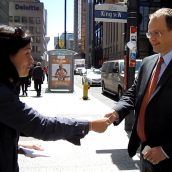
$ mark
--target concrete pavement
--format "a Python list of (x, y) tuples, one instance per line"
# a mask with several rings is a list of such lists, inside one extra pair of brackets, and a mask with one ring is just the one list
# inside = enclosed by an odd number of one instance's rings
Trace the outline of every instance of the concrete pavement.
[[(121, 123), (118, 127), (114, 127), (113, 124), (102, 134), (96, 133), (92, 131), (83, 139), (81, 141), (81, 146), (76, 146), (68, 142), (63, 140), (57, 141), (43, 141), (31, 138), (27, 138), (21, 137), (20, 141), (24, 143), (35, 143), (42, 144), (46, 152), (50, 153), (53, 156), (49, 157), (42, 157), (30, 158), (23, 155), (19, 155), (19, 162), (20, 172), (64, 172), (98, 172), (102, 171), (115, 172), (139, 172), (138, 168), (139, 164), (139, 153), (133, 159), (129, 158), (127, 153), (128, 135), (124, 129), (124, 123)], [(74, 93), (45, 93), (45, 89), (47, 88), (47, 84), (43, 84), (42, 93), (42, 97), (36, 97), (36, 93), (33, 88), (33, 82), (32, 85), (29, 89), (28, 93), (28, 97), (20, 97), (21, 101), (25, 102), (37, 110), (41, 113), (47, 116), (61, 116), (71, 118), (95, 118), (102, 114), (107, 112), (111, 109), (97, 99), (90, 95), (88, 100), (82, 100), (83, 90), (76, 86), (74, 86)]]

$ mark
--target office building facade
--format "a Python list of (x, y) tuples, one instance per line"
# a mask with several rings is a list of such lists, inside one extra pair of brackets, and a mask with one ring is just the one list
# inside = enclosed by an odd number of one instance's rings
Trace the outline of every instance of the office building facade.
[[(125, 25), (124, 23), (110, 22), (102, 22), (94, 21), (92, 16), (94, 16), (94, 5), (99, 4), (108, 3), (104, 0), (87, 0), (86, 5), (86, 29), (85, 52), (85, 56), (86, 62), (88, 67), (93, 66), (97, 68), (101, 67), (103, 62), (108, 60), (121, 59), (123, 58), (124, 54), (124, 39)], [(109, 1), (107, 2), (111, 3), (115, 3), (113, 2)], [(122, 0), (118, 2), (123, 2)]]
[(46, 50), (46, 42), (45, 38), (46, 32), (46, 11), (45, 11), (43, 3), (39, 2), (31, 1), (10, 1), (9, 4), (9, 21), (10, 25), (16, 26), (20, 26), (24, 28), (29, 31), (29, 32), (32, 36), (33, 40), (32, 45), (32, 55), (34, 59), (35, 63), (37, 61), (44, 61), (43, 54)]
[[(117, 59), (123, 59), (126, 52), (126, 44), (128, 40), (126, 38), (127, 33), (130, 32), (127, 28), (127, 24), (122, 23), (110, 22), (97, 22), (93, 21), (94, 11), (94, 5), (98, 4), (109, 3), (113, 4), (116, 1), (96, 0), (86, 0), (86, 22), (85, 51), (86, 63), (90, 66), (94, 65), (96, 67), (101, 67), (103, 61)], [(138, 0), (138, 11), (136, 11), (142, 15), (141, 19), (138, 19), (137, 28), (138, 35), (137, 42), (138, 40), (137, 58), (141, 59), (145, 57), (154, 53), (151, 45), (145, 35), (148, 29), (149, 14), (163, 7), (172, 8), (172, 3), (167, 0)], [(120, 0), (116, 3), (122, 3), (127, 2), (127, 0)]]
[(9, 9), (9, 0), (0, 0), (0, 24), (8, 24)]
[(74, 50), (75, 51), (79, 54), (75, 55), (75, 58), (85, 58), (85, 39), (87, 38), (85, 38), (86, 16), (86, 0), (74, 0), (74, 42), (73, 46)]

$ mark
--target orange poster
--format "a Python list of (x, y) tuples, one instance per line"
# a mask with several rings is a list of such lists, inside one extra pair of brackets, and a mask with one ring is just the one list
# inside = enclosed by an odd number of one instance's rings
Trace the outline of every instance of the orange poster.
[(52, 58), (52, 86), (70, 86), (71, 84), (71, 83), (70, 76), (71, 78), (70, 69), (71, 59), (66, 59)]

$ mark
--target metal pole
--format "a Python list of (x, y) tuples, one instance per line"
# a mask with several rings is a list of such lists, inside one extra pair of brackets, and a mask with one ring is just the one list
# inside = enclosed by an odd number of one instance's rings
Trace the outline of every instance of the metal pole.
[[(133, 26), (137, 27), (137, 21), (139, 10), (138, 5), (139, 7), (139, 2), (135, 0), (128, 0), (128, 11), (127, 28), (127, 42), (131, 41), (130, 40), (130, 27)], [(127, 65), (128, 69), (127, 70), (127, 88), (130, 88), (132, 85), (134, 81), (135, 75), (135, 67), (129, 67), (129, 58), (130, 60), (129, 54), (130, 56), (129, 48), (127, 48), (127, 58), (128, 56)], [(134, 117), (134, 111), (131, 111), (130, 115), (128, 115), (125, 119), (125, 130), (127, 131), (131, 131), (133, 123)], [(137, 48), (138, 50), (138, 47)]]
[(92, 48), (92, 66), (95, 66), (95, 8), (96, 0), (93, 0), (93, 35)]
[(64, 2), (64, 49), (66, 49), (66, 0)]

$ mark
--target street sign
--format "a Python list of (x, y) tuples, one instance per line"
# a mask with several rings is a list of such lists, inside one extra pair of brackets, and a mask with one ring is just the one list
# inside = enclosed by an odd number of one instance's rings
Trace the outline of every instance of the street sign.
[(130, 29), (130, 42), (133, 46), (129, 51), (129, 67), (135, 67), (136, 65), (136, 57), (137, 43), (137, 27), (131, 26)]
[(130, 55), (130, 59), (135, 60), (136, 58), (136, 53), (131, 53)]
[(95, 5), (95, 21), (110, 22), (116, 22), (123, 23), (127, 23), (127, 7), (125, 6), (113, 4), (99, 4)]

